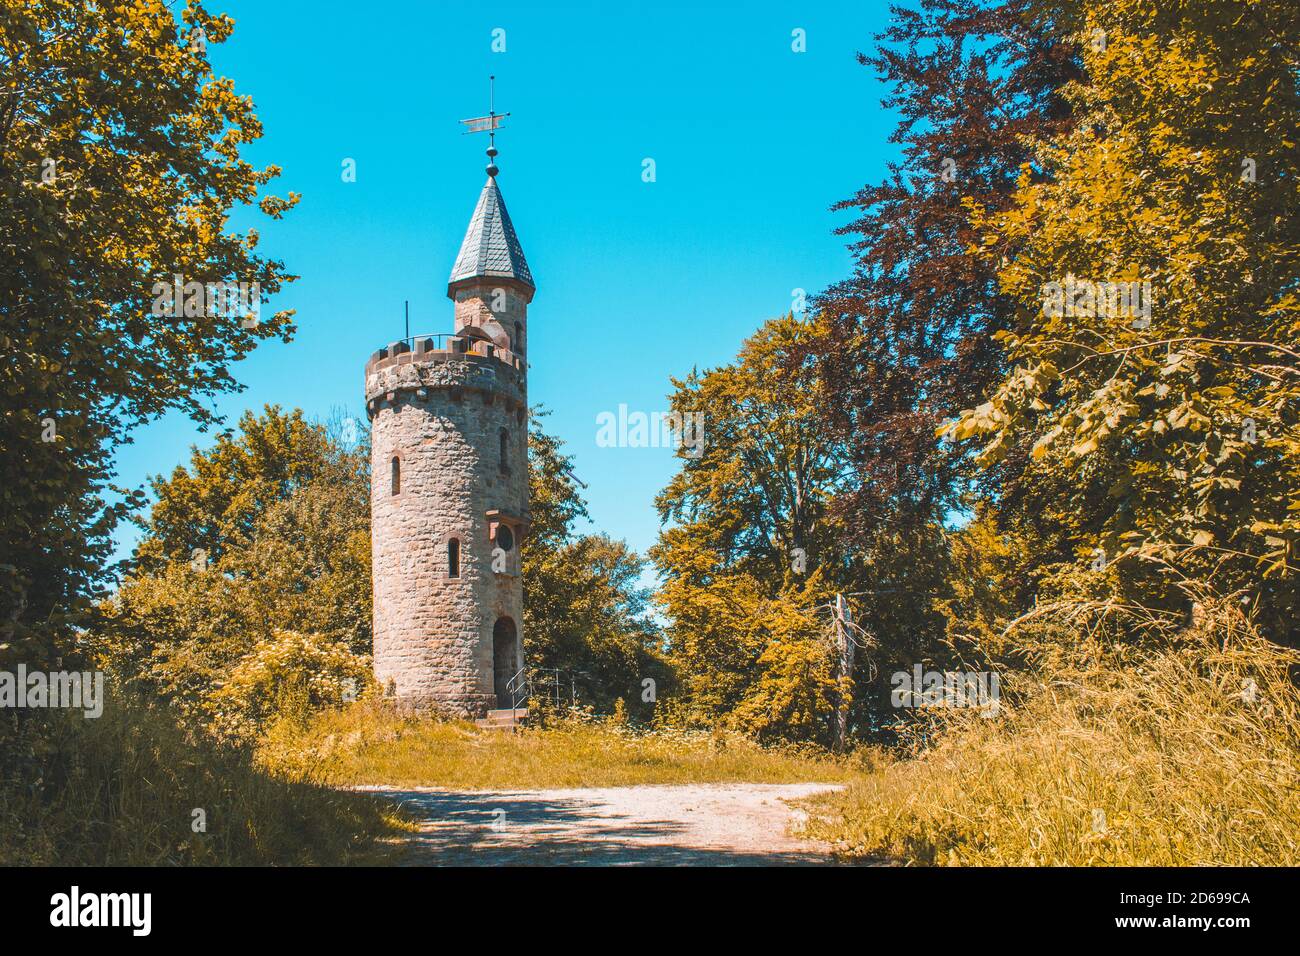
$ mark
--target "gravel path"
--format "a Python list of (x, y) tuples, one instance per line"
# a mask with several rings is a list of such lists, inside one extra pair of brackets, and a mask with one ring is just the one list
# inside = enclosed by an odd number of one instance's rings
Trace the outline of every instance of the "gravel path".
[(784, 801), (840, 788), (826, 784), (716, 784), (549, 790), (453, 791), (425, 788), (360, 787), (396, 800), (420, 819), (420, 833), (412, 835), (409, 865), (691, 865), (724, 866), (830, 863), (827, 846), (792, 837), (787, 830), (803, 816)]

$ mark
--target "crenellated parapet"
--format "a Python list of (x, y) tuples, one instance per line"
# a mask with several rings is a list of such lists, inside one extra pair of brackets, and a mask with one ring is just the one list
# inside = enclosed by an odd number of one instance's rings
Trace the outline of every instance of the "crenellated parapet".
[(405, 341), (397, 342), (375, 352), (365, 365), (365, 389), (367, 414), (371, 419), (384, 404), (396, 401), (398, 397), (424, 399), (431, 390), (447, 390), (456, 398), (466, 393), (475, 393), (490, 401), (499, 401), (514, 411), (526, 411), (525, 373), (526, 367), (523, 357), (484, 340), (470, 337), (446, 336), (442, 340), (432, 337), (415, 339), (414, 349)]

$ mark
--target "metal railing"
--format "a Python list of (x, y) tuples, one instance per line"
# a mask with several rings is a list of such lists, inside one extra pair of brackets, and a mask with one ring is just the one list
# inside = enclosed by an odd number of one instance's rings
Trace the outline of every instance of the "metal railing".
[(539, 697), (552, 701), (557, 710), (568, 704), (575, 705), (578, 701), (577, 688), (578, 678), (588, 676), (585, 672), (563, 671), (557, 668), (525, 668), (520, 669), (507, 683), (506, 690), (510, 697), (512, 709), (517, 709), (524, 704), (536, 693)]
[(530, 684), (526, 668), (520, 668), (509, 680), (506, 685), (506, 691), (510, 696), (512, 710), (517, 710), (521, 703), (526, 703), (531, 695)]
[[(463, 354), (474, 354), (497, 358), (517, 368), (522, 368), (524, 360), (522, 356), (508, 348), (497, 345), (489, 339), (467, 335), (463, 333), (432, 333), (408, 336), (394, 340), (389, 344), (389, 348), (397, 344), (403, 344), (413, 353), (419, 354), (415, 343), (427, 340), (433, 343), (429, 351), (451, 351)], [(448, 341), (452, 343), (449, 350)]]

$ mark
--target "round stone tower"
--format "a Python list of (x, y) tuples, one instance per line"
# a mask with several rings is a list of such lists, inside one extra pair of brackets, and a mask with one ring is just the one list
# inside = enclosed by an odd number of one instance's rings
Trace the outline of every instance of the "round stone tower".
[(492, 164), (450, 277), (447, 295), (454, 301), (454, 332), (395, 342), (373, 354), (365, 368), (366, 406), (372, 429), (372, 519), (374, 668), (379, 684), (403, 703), (461, 717), (482, 717), (487, 711), (521, 704), (523, 594), (518, 553), (528, 527), (526, 353), (527, 307), (536, 289), (496, 181), (497, 167)]

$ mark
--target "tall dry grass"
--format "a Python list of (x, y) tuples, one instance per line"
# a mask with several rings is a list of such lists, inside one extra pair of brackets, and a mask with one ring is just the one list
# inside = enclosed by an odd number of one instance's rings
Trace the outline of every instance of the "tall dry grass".
[(20, 727), (10, 713), (0, 731), (0, 865), (234, 865), (343, 864), (384, 860), (390, 852), (386, 838), (399, 834), (405, 826), (388, 805), (364, 796), (333, 790), (301, 774), (274, 776), (254, 766), (250, 754), (183, 731), (163, 707), (109, 697), (101, 718), (87, 719), (78, 711), (26, 713)]
[(1300, 865), (1300, 708), (1294, 676), (1300, 655), (1262, 640), (1234, 604), (1203, 604), (1198, 623), (1163, 633), (1155, 647), (1116, 646), (1092, 640), (1077, 607), (1068, 626), (1044, 617), (1030, 624), (1037, 637), (1028, 671), (1004, 675), (1001, 714), (990, 719), (970, 710), (942, 711), (917, 729), (915, 756), (886, 762), (844, 792), (814, 802), (808, 831), (850, 856), (886, 856), (917, 864), (987, 865)]
[(306, 774), (339, 785), (386, 784), (464, 789), (601, 787), (683, 783), (828, 781), (848, 779), (855, 767), (814, 747), (766, 747), (739, 735), (662, 730), (641, 732), (614, 721), (570, 719), (518, 732), (483, 730), (465, 722), (451, 722), (397, 712), (379, 701), (362, 701), (348, 708), (325, 712), (305, 722), (287, 718), (268, 733), (259, 750), (259, 762), (276, 774)]

